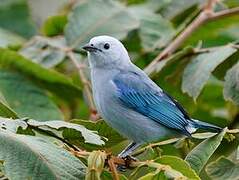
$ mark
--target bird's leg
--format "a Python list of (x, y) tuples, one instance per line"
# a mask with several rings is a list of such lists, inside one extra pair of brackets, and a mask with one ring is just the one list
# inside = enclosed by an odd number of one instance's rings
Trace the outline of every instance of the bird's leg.
[(134, 151), (134, 150), (138, 148), (141, 144), (140, 144), (133, 142), (131, 143), (120, 153), (118, 155), (119, 158), (123, 158), (125, 160), (125, 164), (127, 165), (120, 165), (116, 168), (120, 171), (126, 171), (124, 170), (128, 167), (126, 166), (129, 166), (129, 162), (132, 160), (136, 161), (137, 159), (129, 155)]
[(135, 143), (137, 142), (133, 142), (129, 144), (123, 151), (118, 154), (118, 157), (123, 158), (128, 157), (126, 156), (130, 156), (131, 153), (141, 145), (142, 144)]

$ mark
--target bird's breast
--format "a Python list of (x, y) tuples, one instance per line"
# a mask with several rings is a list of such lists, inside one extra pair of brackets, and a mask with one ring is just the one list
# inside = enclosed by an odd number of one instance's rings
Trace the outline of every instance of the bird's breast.
[(91, 73), (92, 86), (93, 90), (93, 95), (96, 107), (102, 116), (105, 116), (109, 110), (110, 105), (112, 105), (116, 99), (115, 96), (116, 88), (114, 84), (113, 83), (112, 79), (115, 73), (114, 71), (109, 72), (106, 70), (97, 69), (93, 69)]

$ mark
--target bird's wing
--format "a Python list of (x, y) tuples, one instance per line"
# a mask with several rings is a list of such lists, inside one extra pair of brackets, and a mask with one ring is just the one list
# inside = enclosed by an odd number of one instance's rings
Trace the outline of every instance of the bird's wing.
[(129, 72), (125, 73), (120, 73), (114, 77), (113, 81), (117, 88), (117, 95), (120, 100), (128, 107), (132, 109), (169, 128), (178, 130), (187, 135), (190, 135), (190, 130), (187, 128), (191, 120), (187, 114), (184, 110), (175, 100), (165, 93), (156, 85), (144, 74), (139, 74), (135, 72)]

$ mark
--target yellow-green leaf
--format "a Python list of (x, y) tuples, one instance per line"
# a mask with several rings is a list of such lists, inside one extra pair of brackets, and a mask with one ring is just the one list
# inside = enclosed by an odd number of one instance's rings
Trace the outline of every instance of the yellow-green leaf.
[(185, 159), (190, 165), (197, 173), (201, 173), (200, 172), (206, 164), (209, 159), (213, 154), (216, 150), (220, 144), (226, 132), (227, 127), (221, 133), (214, 136), (205, 140), (198, 145), (187, 155)]

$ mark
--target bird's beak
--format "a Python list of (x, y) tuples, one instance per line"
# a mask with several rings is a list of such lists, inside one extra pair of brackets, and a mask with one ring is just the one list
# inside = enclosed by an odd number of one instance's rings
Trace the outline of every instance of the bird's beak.
[(90, 52), (94, 52), (98, 50), (99, 50), (99, 49), (89, 44), (87, 44), (83, 46), (82, 49), (84, 49), (86, 51)]

